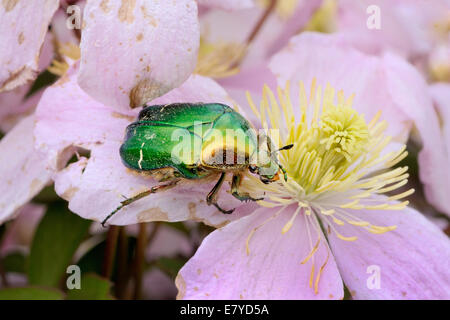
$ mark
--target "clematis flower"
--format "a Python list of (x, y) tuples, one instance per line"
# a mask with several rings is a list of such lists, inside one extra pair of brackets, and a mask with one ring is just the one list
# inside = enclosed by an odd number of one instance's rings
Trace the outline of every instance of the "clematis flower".
[[(244, 189), (255, 197), (264, 195), (266, 201), (258, 201), (261, 207), (249, 215), (230, 223), (207, 236), (194, 256), (180, 271), (176, 281), (181, 299), (342, 299), (344, 295), (343, 282), (354, 299), (445, 299), (450, 297), (450, 274), (446, 267), (449, 256), (450, 243), (443, 233), (417, 211), (409, 207), (406, 199), (414, 191), (402, 189), (408, 179), (407, 168), (397, 166), (406, 153), (403, 143), (412, 120), (403, 112), (409, 108), (410, 113), (421, 107), (404, 88), (419, 81), (420, 77), (411, 66), (398, 57), (387, 55), (382, 58), (368, 56), (327, 36), (304, 34), (291, 40), (287, 48), (275, 56), (269, 65), (278, 78), (279, 86), (275, 94), (266, 86), (258, 109), (251, 99), (247, 102), (261, 122), (261, 127), (280, 129), (280, 146), (293, 143), (295, 147), (280, 156), (280, 162), (287, 171), (288, 180), (265, 185), (249, 175), (243, 184)], [(380, 271), (380, 287), (371, 286), (370, 272), (375, 269)], [(357, 95), (344, 96), (349, 91)], [(416, 91), (417, 96), (424, 91)]]
[[(382, 0), (374, 1), (360, 1), (357, 6), (351, 1), (343, 0), (338, 2), (331, 0), (321, 9), (329, 11), (328, 19), (318, 19), (322, 24), (329, 21), (327, 31), (335, 33), (335, 37), (340, 41), (368, 53), (381, 55), (385, 52), (397, 52), (410, 61), (428, 82), (441, 81), (449, 81), (450, 59), (449, 60), (450, 44), (449, 22), (450, 18), (450, 3), (446, 1), (436, 1), (432, 3), (425, 1), (398, 1), (394, 3)], [(423, 93), (414, 100), (420, 101), (421, 108), (417, 108), (409, 114), (419, 135), (413, 137), (422, 147), (418, 157), (420, 179), (423, 184), (427, 201), (443, 214), (450, 215), (446, 200), (449, 172), (447, 162), (446, 149), (438, 118), (433, 106), (433, 97), (435, 89), (426, 90), (426, 81), (419, 79), (410, 85)], [(366, 27), (369, 14), (366, 10), (370, 5), (375, 5), (379, 10), (381, 21), (380, 29), (372, 30)], [(442, 95), (438, 102), (434, 105), (443, 105)], [(409, 70), (410, 75), (418, 72)]]

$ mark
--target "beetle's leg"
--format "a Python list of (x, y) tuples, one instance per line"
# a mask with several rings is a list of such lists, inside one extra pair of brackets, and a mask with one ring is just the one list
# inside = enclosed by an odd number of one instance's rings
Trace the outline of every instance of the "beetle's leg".
[(225, 177), (225, 172), (222, 172), (222, 173), (218, 181), (211, 191), (209, 193), (206, 198), (207, 204), (209, 205), (213, 205), (221, 212), (225, 214), (231, 214), (234, 210), (235, 209), (229, 210), (225, 210), (220, 207), (217, 203), (217, 199), (218, 193), (224, 181)]
[(235, 174), (232, 179), (231, 192), (234, 197), (241, 201), (257, 201), (265, 199), (263, 198), (255, 198), (251, 197), (248, 193), (240, 193), (239, 191), (239, 187), (241, 183), (242, 179), (242, 174)]
[(180, 179), (175, 179), (177, 180), (174, 180), (169, 183), (155, 186), (151, 188), (151, 189), (138, 194), (137, 195), (130, 198), (127, 198), (123, 201), (121, 203), (118, 207), (105, 218), (101, 223), (102, 226), (105, 227), (105, 223), (116, 213), (124, 207), (134, 202), (151, 194), (158, 192), (165, 191), (171, 188), (175, 187), (176, 183), (180, 181)]
[(278, 165), (279, 167), (282, 172), (283, 172), (285, 181), (287, 182), (288, 179), (287, 172), (279, 163)]

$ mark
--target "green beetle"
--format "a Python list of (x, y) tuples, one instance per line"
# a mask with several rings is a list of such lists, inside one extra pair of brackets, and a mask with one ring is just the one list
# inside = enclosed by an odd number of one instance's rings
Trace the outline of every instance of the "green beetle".
[(138, 119), (127, 127), (125, 140), (120, 149), (120, 156), (125, 166), (135, 171), (149, 174), (165, 184), (161, 184), (124, 201), (111, 213), (103, 220), (102, 225), (120, 209), (150, 194), (170, 189), (183, 179), (201, 179), (215, 175), (219, 176), (218, 181), (206, 197), (207, 205), (214, 205), (221, 213), (230, 214), (233, 210), (224, 210), (217, 203), (217, 196), (227, 173), (232, 172), (231, 195), (242, 201), (250, 200), (254, 201), (261, 200), (252, 198), (249, 194), (240, 192), (239, 187), (245, 170), (258, 174), (262, 182), (269, 183), (279, 179), (279, 171), (283, 172), (285, 180), (287, 177), (286, 172), (277, 161), (276, 151), (291, 149), (293, 145), (289, 145), (272, 152), (270, 138), (264, 134), (257, 134), (249, 122), (237, 112), (228, 106), (220, 103), (173, 103), (175, 104), (145, 106), (139, 114)]

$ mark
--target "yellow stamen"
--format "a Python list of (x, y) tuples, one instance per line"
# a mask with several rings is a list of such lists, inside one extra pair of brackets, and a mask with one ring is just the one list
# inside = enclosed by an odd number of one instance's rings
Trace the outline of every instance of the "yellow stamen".
[(69, 64), (66, 62), (66, 58), (68, 58), (75, 61), (80, 59), (81, 55), (80, 48), (76, 45), (72, 43), (61, 43), (55, 40), (55, 43), (59, 57), (53, 60), (51, 64), (47, 69), (50, 72), (56, 75), (62, 76), (66, 73), (69, 68)]
[(198, 74), (214, 78), (221, 78), (230, 76), (238, 73), (239, 71), (238, 64), (244, 56), (246, 51), (246, 47), (240, 44), (234, 43), (215, 43), (217, 44), (206, 43), (202, 38), (201, 40), (198, 55), (198, 60), (196, 68), (194, 72)]
[(301, 208), (302, 207), (298, 207), (290, 219), (285, 225), (282, 230), (282, 234), (284, 234), (289, 231), (293, 224), (293, 223)]
[[(413, 189), (394, 193), (407, 184), (408, 175), (406, 167), (395, 167), (407, 154), (406, 147), (402, 146), (394, 152), (383, 152), (392, 139), (384, 134), (388, 122), (381, 120), (381, 112), (377, 112), (370, 122), (366, 123), (364, 115), (359, 113), (352, 107), (354, 95), (346, 97), (342, 90), (336, 90), (327, 84), (324, 90), (314, 78), (308, 90), (301, 81), (299, 85), (298, 109), (294, 110), (289, 91), (289, 81), (284, 89), (278, 87), (275, 94), (265, 85), (259, 107), (247, 93), (249, 104), (254, 114), (260, 119), (262, 129), (280, 129), (280, 133), (273, 143), (281, 145), (295, 145), (290, 150), (281, 152), (278, 160), (287, 173), (288, 180), (281, 179), (265, 185), (255, 175), (247, 174), (241, 185), (242, 190), (252, 194), (262, 194), (265, 200), (257, 203), (265, 207), (282, 207), (279, 211), (259, 226), (253, 229), (247, 239), (246, 248), (249, 255), (249, 242), (254, 233), (263, 225), (278, 216), (285, 207), (297, 205), (295, 211), (281, 230), (282, 234), (292, 231), (294, 220), (301, 215), (305, 218), (311, 252), (303, 260), (301, 264), (312, 262), (308, 285), (317, 293), (321, 274), (328, 262), (328, 258), (321, 264), (315, 279), (316, 262), (313, 257), (317, 252), (321, 243), (320, 235), (322, 226), (343, 241), (357, 241), (358, 236), (347, 236), (340, 233), (336, 228), (344, 228), (346, 232), (356, 228), (372, 234), (380, 234), (394, 230), (397, 226), (376, 226), (366, 219), (362, 210), (403, 210), (409, 201), (398, 202), (414, 193)], [(313, 246), (309, 225), (317, 232), (318, 238)]]

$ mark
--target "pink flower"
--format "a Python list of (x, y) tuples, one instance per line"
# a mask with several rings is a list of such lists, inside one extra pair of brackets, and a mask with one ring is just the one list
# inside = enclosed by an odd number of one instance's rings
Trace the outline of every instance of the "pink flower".
[[(264, 190), (266, 201), (260, 203), (263, 207), (249, 215), (230, 223), (207, 236), (193, 258), (181, 269), (176, 281), (179, 291), (179, 298), (190, 299), (343, 299), (343, 282), (355, 299), (446, 299), (450, 297), (450, 274), (445, 264), (450, 258), (450, 244), (448, 238), (436, 227), (415, 210), (406, 206), (408, 202), (401, 199), (411, 194), (412, 190), (401, 190), (408, 176), (404, 167), (391, 168), (406, 155), (402, 144), (409, 128), (408, 114), (420, 111), (421, 95), (426, 94), (426, 86), (416, 86), (413, 92), (405, 89), (420, 82), (420, 77), (411, 66), (392, 54), (378, 58), (365, 55), (350, 47), (333, 41), (333, 37), (304, 34), (292, 39), (288, 47), (273, 58), (270, 65), (281, 86), (290, 81), (291, 90), (278, 89), (278, 99), (265, 87), (259, 113), (263, 123), (269, 120), (269, 126), (281, 128), (282, 136), (280, 145), (294, 143), (294, 148), (281, 156), (280, 161), (289, 173), (288, 181), (261, 187), (253, 178), (245, 185), (251, 194), (260, 195)], [(347, 100), (333, 88), (344, 88), (344, 92), (354, 92), (356, 96)], [(300, 79), (309, 84), (315, 76), (318, 84), (299, 88), (295, 85)], [(380, 282), (373, 282), (372, 272), (378, 273)], [(385, 121), (378, 122), (380, 107)], [(330, 149), (342, 156), (329, 156)], [(343, 169), (338, 166), (350, 161)]]
[(444, 83), (436, 83), (429, 87), (430, 94), (433, 100), (435, 108), (439, 115), (439, 124), (429, 128), (429, 124), (425, 123), (421, 135), (424, 145), (430, 145), (430, 150), (425, 157), (419, 158), (419, 162), (420, 168), (426, 170), (422, 179), (425, 184), (425, 192), (428, 200), (440, 211), (450, 216), (450, 210), (448, 204), (448, 190), (450, 190), (450, 97), (450, 84)]
[[(446, 1), (394, 1), (363, 1), (355, 5), (353, 1), (341, 1), (334, 8), (333, 20), (335, 24), (330, 28), (342, 42), (364, 51), (381, 55), (386, 52), (397, 52), (409, 60), (424, 76), (427, 81), (450, 81), (450, 35), (449, 31), (450, 11), (450, 3)], [(404, 80), (412, 78), (417, 80), (410, 82), (409, 87), (404, 86), (403, 91), (424, 92), (408, 102), (408, 95), (404, 96), (402, 105), (415, 104), (420, 100), (420, 108), (405, 111), (415, 125), (422, 148), (418, 156), (420, 180), (423, 184), (427, 201), (443, 214), (450, 215), (446, 199), (449, 185), (450, 177), (445, 136), (445, 129), (440, 129), (438, 116), (433, 107), (433, 101), (441, 118), (445, 120), (445, 115), (442, 111), (448, 103), (441, 89), (435, 89), (432, 84), (429, 94), (425, 88), (427, 84), (425, 80), (417, 78), (417, 71), (405, 67), (394, 67), (387, 72), (398, 72), (399, 68), (404, 70)], [(370, 5), (378, 6), (381, 21), (379, 29), (370, 29), (366, 27), (366, 23), (373, 11), (365, 12)]]

